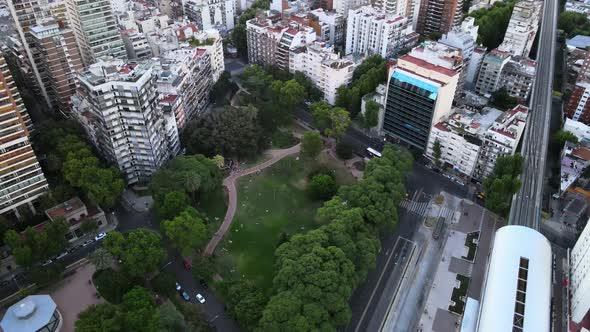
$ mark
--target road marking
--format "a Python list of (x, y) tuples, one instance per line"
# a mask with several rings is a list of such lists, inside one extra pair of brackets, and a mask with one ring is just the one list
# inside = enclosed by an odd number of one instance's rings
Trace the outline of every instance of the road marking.
[(70, 268), (75, 265), (83, 261), (87, 260), (87, 258), (82, 258), (72, 263), (67, 266), (66, 265), (66, 269)]
[[(379, 285), (391, 260), (393, 256), (397, 257), (397, 255), (391, 255), (387, 261), (377, 281), (365, 308), (363, 311), (358, 323), (354, 331), (354, 332), (358, 332), (361, 325), (363, 321), (369, 307), (372, 302), (373, 299)], [(401, 237), (398, 237), (393, 247), (394, 251), (398, 244)]]

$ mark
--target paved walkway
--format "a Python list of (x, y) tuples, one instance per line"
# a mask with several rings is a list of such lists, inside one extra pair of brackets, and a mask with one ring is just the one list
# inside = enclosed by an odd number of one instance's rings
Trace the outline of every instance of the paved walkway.
[(237, 203), (237, 197), (236, 180), (241, 177), (255, 173), (271, 166), (285, 157), (295, 154), (300, 153), (300, 143), (290, 148), (284, 149), (274, 149), (267, 152), (271, 157), (271, 159), (247, 169), (231, 173), (228, 177), (224, 179), (223, 184), (226, 188), (228, 193), (228, 208), (223, 222), (218, 230), (207, 245), (205, 251), (205, 255), (212, 255), (220, 241), (221, 241), (229, 229), (233, 220), (236, 211)]

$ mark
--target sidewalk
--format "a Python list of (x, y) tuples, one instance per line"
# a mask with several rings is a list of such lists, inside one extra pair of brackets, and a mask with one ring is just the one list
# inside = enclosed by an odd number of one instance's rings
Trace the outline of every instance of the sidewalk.
[(139, 196), (129, 189), (126, 189), (123, 193), (121, 197), (124, 204), (130, 209), (132, 209), (139, 213), (148, 212), (153, 205), (153, 200), (152, 196)]

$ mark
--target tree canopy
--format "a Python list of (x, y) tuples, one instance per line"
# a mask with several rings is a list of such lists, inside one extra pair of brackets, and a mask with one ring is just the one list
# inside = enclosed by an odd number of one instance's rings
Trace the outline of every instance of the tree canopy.
[(67, 245), (67, 241), (65, 237), (69, 230), (69, 225), (62, 217), (55, 220), (47, 222), (41, 229), (34, 229), (30, 227), (26, 228), (22, 236), (14, 230), (7, 230), (4, 236), (4, 241), (12, 250), (13, 255), (18, 265), (26, 268), (31, 266), (36, 262), (42, 261), (52, 256), (57, 255), (63, 251)]
[(570, 38), (579, 35), (590, 36), (590, 23), (587, 18), (586, 14), (570, 11), (564, 11), (560, 13), (558, 21), (558, 28), (563, 31)]
[(124, 235), (116, 231), (112, 231), (105, 239), (104, 246), (112, 255), (120, 258), (122, 262), (123, 272), (132, 277), (144, 277), (149, 273), (154, 272), (166, 255), (159, 236), (153, 232), (146, 229), (137, 229)]
[(206, 243), (208, 235), (207, 228), (197, 211), (193, 207), (188, 207), (172, 220), (167, 220), (162, 223), (162, 229), (166, 237), (169, 239), (173, 246), (179, 250), (183, 256), (190, 256), (194, 251), (199, 250)]
[(310, 132), (305, 132), (303, 136), (301, 141), (302, 155), (309, 159), (313, 159), (317, 157), (321, 151), (323, 147), (323, 143), (320, 135), (316, 132), (308, 131)]
[(375, 101), (369, 98), (365, 105), (365, 111), (361, 119), (361, 123), (363, 127), (367, 129), (372, 128), (377, 126), (379, 122), (379, 117), (380, 105)]
[(522, 172), (523, 162), (523, 158), (519, 153), (512, 156), (504, 156), (498, 157), (492, 173), (484, 180), (483, 187), (486, 194), (485, 207), (503, 217), (507, 217), (510, 211), (512, 196), (520, 190), (521, 182), (519, 177)]
[(489, 51), (497, 47), (502, 43), (513, 9), (515, 1), (512, 0), (507, 2), (496, 2), (490, 7), (477, 10), (468, 15), (475, 18), (475, 24), (479, 26), (477, 43), (484, 45)]
[(323, 101), (319, 101), (311, 105), (312, 114), (315, 124), (326, 136), (338, 139), (342, 137), (342, 136), (348, 128), (351, 122), (349, 113), (346, 109), (339, 107), (333, 107)]
[(570, 142), (576, 144), (580, 141), (579, 140), (578, 137), (571, 132), (569, 131), (563, 130), (559, 130), (553, 135), (553, 139), (559, 147), (560, 149), (563, 148), (563, 147), (566, 142)]
[(502, 87), (492, 93), (491, 97), (491, 104), (496, 107), (503, 111), (514, 108), (518, 103), (517, 97), (510, 96), (506, 88), (507, 87)]

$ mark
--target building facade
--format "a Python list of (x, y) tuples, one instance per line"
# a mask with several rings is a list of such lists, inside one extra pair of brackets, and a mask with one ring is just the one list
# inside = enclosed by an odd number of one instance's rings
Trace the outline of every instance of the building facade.
[(590, 95), (590, 82), (585, 80), (578, 80), (571, 94), (567, 104), (564, 112), (567, 117), (575, 121), (578, 121), (588, 125), (590, 125), (590, 103), (588, 103), (588, 98)]
[(484, 56), (480, 68), (475, 88), (475, 92), (479, 94), (487, 97), (500, 88), (500, 79), (503, 68), (509, 61), (511, 57), (509, 53), (498, 49), (494, 49)]
[(152, 174), (167, 161), (179, 153), (180, 149), (176, 121), (174, 114), (164, 112), (158, 106), (159, 94), (157, 90), (157, 76), (154, 72), (154, 63), (150, 60), (137, 63), (127, 63), (121, 59), (104, 58), (89, 67), (87, 71), (79, 75), (80, 88), (76, 97), (75, 109), (77, 118), (84, 128), (95, 147), (105, 158), (117, 165), (125, 177), (128, 184), (146, 183)]
[(67, 0), (66, 5), (69, 24), (74, 32), (77, 44), (81, 54), (84, 66), (87, 67), (96, 62), (99, 57), (110, 56), (123, 59), (127, 56), (124, 45), (115, 20), (109, 0), (100, 0), (96, 1), (86, 0)]
[(499, 87), (503, 87), (507, 89), (508, 94), (516, 98), (521, 103), (525, 103), (529, 98), (536, 72), (536, 61), (523, 57), (515, 56), (505, 65), (500, 76)]
[(423, 151), (426, 149), (431, 126), (440, 121), (443, 117), (451, 114), (452, 104), (459, 78), (459, 73), (454, 70), (432, 64), (424, 60), (407, 55), (398, 59), (397, 64), (392, 70), (389, 79), (384, 118), (382, 131), (386, 134)]
[(576, 323), (580, 323), (590, 310), (590, 222), (585, 227), (570, 253), (569, 267), (570, 281), (568, 286), (571, 297), (570, 301), (571, 311), (571, 319)]
[(498, 48), (499, 50), (507, 52), (515, 56), (521, 56), (528, 57), (538, 29), (541, 16), (542, 1), (521, 0), (514, 5), (513, 11), (502, 43)]
[(329, 12), (319, 8), (309, 12), (310, 20), (309, 25), (314, 28), (315, 31), (322, 41), (341, 47), (344, 45), (345, 39), (346, 20), (343, 15), (333, 12)]
[(18, 208), (29, 208), (34, 211), (33, 204), (37, 198), (46, 193), (48, 189), (48, 184), (31, 145), (27, 128), (27, 123), (30, 119), (10, 72), (3, 57), (0, 52), (0, 122), (2, 126), (0, 130), (0, 178), (0, 213), (13, 220), (19, 217)]
[(428, 35), (432, 33), (447, 33), (453, 28), (460, 25), (462, 16), (462, 12), (463, 0), (421, 0), (416, 31), (422, 35)]
[(53, 106), (54, 110), (66, 115), (68, 115), (71, 109), (71, 96), (75, 93), (76, 87), (76, 75), (83, 70), (83, 66), (80, 54), (76, 45), (75, 37), (72, 30), (63, 26), (51, 18), (44, 20), (39, 20), (37, 25), (31, 27), (30, 33), (32, 38), (32, 42), (31, 46), (35, 50), (37, 67), (42, 78), (42, 82)]
[(127, 53), (127, 58), (130, 60), (144, 59), (152, 56), (151, 48), (144, 34), (133, 30), (128, 29), (121, 32), (122, 39)]
[(185, 14), (189, 20), (195, 22), (200, 29), (215, 29), (223, 31), (233, 30), (234, 26), (234, 1), (230, 0), (189, 0), (184, 3), (184, 8)]
[(369, 5), (349, 10), (346, 33), (346, 37), (345, 54), (356, 54), (369, 55), (378, 54), (385, 58), (390, 58), (403, 48), (408, 25), (407, 18), (400, 16), (387, 16)]

